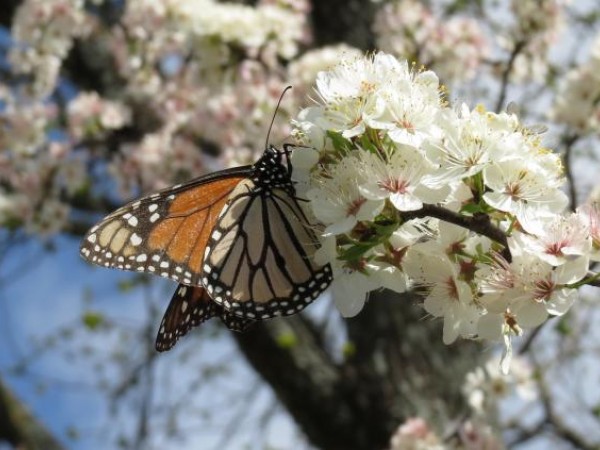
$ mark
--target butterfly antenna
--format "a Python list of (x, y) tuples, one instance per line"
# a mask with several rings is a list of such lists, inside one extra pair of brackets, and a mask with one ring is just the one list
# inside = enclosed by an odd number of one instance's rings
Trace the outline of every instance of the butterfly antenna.
[(275, 111), (272, 118), (268, 131), (265, 144), (265, 148), (267, 148), (269, 144), (269, 140), (271, 131), (277, 114), (279, 108), (283, 98), (287, 91), (291, 89), (293, 87), (291, 86), (287, 86), (283, 91), (281, 94), (276, 106)]

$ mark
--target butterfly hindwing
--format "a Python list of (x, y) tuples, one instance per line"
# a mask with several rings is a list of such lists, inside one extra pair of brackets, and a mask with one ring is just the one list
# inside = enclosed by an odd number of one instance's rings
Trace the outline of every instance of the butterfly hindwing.
[(130, 203), (112, 213), (91, 229), (82, 240), (81, 255), (89, 261), (102, 266), (157, 274), (187, 284), (200, 284), (200, 271), (206, 245), (218, 216), (227, 201), (229, 194), (239, 182), (247, 177), (252, 168), (242, 167), (199, 178), (183, 185), (171, 188)]
[(177, 288), (166, 310), (160, 325), (155, 347), (160, 352), (168, 350), (173, 347), (180, 337), (184, 336), (190, 329), (213, 317), (218, 314), (217, 310), (218, 306), (211, 299), (206, 292), (204, 288), (196, 286), (188, 286), (180, 284)]
[(227, 312), (220, 306), (215, 304), (202, 286), (188, 286), (180, 284), (177, 288), (166, 310), (160, 325), (155, 346), (156, 350), (160, 352), (170, 350), (176, 342), (193, 328), (213, 317), (219, 316), (224, 324), (232, 331), (243, 332), (255, 321), (241, 318)]

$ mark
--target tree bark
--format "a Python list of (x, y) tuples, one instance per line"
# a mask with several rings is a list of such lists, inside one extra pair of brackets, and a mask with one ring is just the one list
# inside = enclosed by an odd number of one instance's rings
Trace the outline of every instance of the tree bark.
[(20, 450), (62, 450), (64, 448), (56, 439), (26, 408), (23, 404), (0, 380), (0, 442), (6, 442)]
[(2, 0), (2, 7), (0, 7), (0, 25), (5, 27), (10, 28), (12, 24), (12, 20), (16, 9), (20, 4), (23, 0)]
[[(272, 388), (313, 445), (318, 448), (369, 450), (387, 448), (390, 437), (399, 424), (409, 417), (421, 416), (436, 424), (441, 425), (460, 415), (466, 406), (460, 393), (465, 374), (482, 355), (479, 346), (470, 342), (461, 342), (450, 348), (442, 344), (440, 321), (423, 321), (424, 313), (411, 296), (385, 292), (374, 294), (358, 317), (346, 321), (347, 333), (353, 350), (350, 357), (340, 363), (324, 350), (325, 346), (319, 329), (306, 316), (297, 316), (265, 322), (245, 334), (235, 335), (240, 349), (254, 368)], [(281, 343), (289, 341), (294, 344), (288, 346)]]
[(376, 2), (356, 0), (328, 0), (326, 1), (313, 1), (311, 17), (316, 47), (317, 46), (345, 43), (367, 51), (375, 50), (375, 40), (371, 28), (377, 7)]

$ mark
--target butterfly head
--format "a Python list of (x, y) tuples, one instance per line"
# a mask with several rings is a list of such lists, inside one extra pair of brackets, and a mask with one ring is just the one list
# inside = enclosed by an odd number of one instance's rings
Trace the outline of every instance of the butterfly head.
[[(282, 151), (272, 146), (268, 146), (261, 157), (254, 165), (254, 181), (257, 185), (267, 189), (281, 188), (287, 190), (293, 193), (294, 189), (291, 177), (291, 166), (289, 160), (289, 149), (286, 145)], [(283, 161), (285, 156), (286, 162)]]

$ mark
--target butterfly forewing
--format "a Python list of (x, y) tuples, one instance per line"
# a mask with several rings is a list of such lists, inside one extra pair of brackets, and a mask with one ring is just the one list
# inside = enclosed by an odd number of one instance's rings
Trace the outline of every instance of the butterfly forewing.
[(200, 284), (200, 273), (206, 245), (212, 232), (215, 221), (226, 203), (230, 193), (252, 170), (248, 167), (242, 167), (199, 178), (181, 186), (172, 188), (146, 197), (128, 204), (108, 216), (89, 231), (82, 242), (81, 251), (82, 256), (89, 261), (102, 266), (157, 274), (187, 284)]
[(215, 316), (219, 316), (224, 324), (232, 331), (242, 332), (252, 325), (253, 321), (241, 318), (227, 312), (220, 306), (214, 303), (203, 287), (197, 286), (188, 286), (180, 284), (176, 290), (168, 306), (160, 325), (155, 346), (156, 350), (160, 352), (170, 350), (180, 338), (186, 334), (194, 327)]

